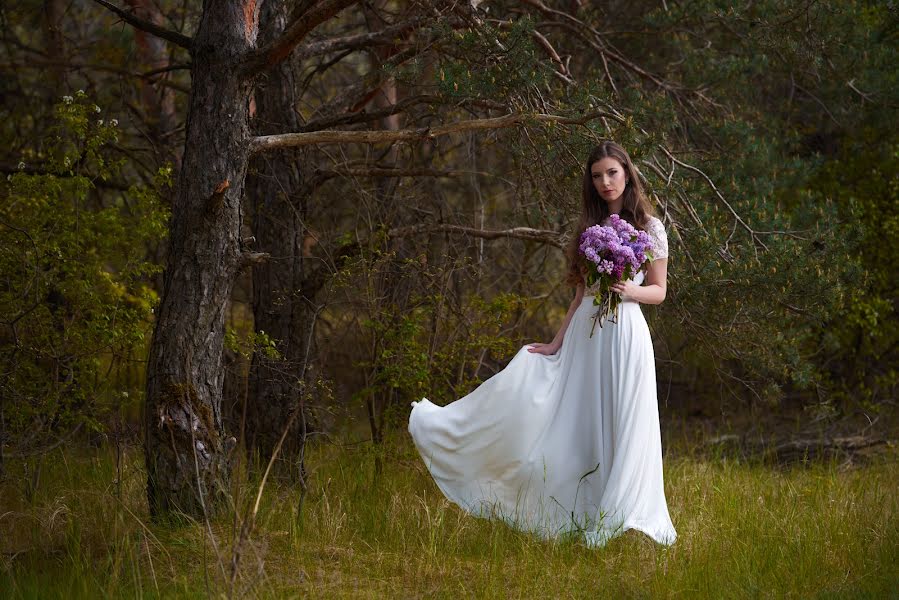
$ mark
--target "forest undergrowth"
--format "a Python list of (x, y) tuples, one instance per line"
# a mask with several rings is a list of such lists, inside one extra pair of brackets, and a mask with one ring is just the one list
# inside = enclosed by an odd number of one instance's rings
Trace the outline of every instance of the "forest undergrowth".
[(601, 549), (589, 549), (576, 539), (544, 541), (495, 522), (469, 517), (441, 496), (407, 437), (399, 436), (378, 449), (368, 444), (321, 443), (309, 446), (307, 492), (280, 479), (267, 480), (253, 529), (241, 539), (242, 523), (255, 501), (261, 481), (240, 464), (231, 485), (231, 509), (206, 522), (154, 523), (148, 518), (143, 460), (139, 447), (86, 449), (59, 448), (40, 459), (12, 462), (0, 489), (0, 589), (4, 598), (199, 597), (487, 597), (617, 598), (622, 597), (894, 597), (899, 586), (899, 451), (892, 445), (860, 466), (834, 460), (801, 463), (784, 467), (681, 449), (666, 452), (665, 480), (668, 503), (679, 538), (671, 548), (660, 547), (643, 534), (630, 530)]

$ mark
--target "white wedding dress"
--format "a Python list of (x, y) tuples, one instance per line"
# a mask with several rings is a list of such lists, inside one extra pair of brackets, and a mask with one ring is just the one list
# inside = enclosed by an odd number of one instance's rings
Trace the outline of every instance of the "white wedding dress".
[[(617, 322), (606, 322), (589, 337), (595, 309), (589, 289), (566, 330), (561, 350), (552, 356), (527, 352), (528, 345), (521, 348), (509, 364), (466, 396), (441, 408), (425, 398), (413, 403), (408, 429), (429, 471), (446, 497), (473, 515), (503, 519), (514, 527), (548, 537), (566, 533), (581, 534), (588, 545), (600, 546), (629, 528), (642, 531), (661, 544), (670, 545), (677, 539), (665, 499), (654, 355), (649, 329), (638, 303), (626, 300), (619, 305)], [(667, 239), (661, 222), (654, 217), (649, 228), (656, 258), (668, 257)], [(633, 279), (638, 286), (644, 280), (641, 272)]]

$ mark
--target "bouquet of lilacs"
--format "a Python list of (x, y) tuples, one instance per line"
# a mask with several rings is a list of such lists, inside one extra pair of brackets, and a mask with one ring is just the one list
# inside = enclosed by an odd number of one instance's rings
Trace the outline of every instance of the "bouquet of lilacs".
[(585, 256), (589, 263), (586, 281), (588, 288), (599, 282), (599, 286), (594, 296), (593, 305), (600, 307), (593, 316), (594, 322), (590, 335), (591, 338), (598, 322), (602, 328), (602, 321), (613, 315), (617, 318), (617, 309), (620, 302), (620, 296), (610, 291), (611, 286), (619, 281), (632, 278), (652, 259), (651, 240), (647, 232), (639, 231), (617, 214), (612, 214), (609, 219), (609, 226), (595, 225), (588, 228), (581, 234), (579, 249), (581, 254)]

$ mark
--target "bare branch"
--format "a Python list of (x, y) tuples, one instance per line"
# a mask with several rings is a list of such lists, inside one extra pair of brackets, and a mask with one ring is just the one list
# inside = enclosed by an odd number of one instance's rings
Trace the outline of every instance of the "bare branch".
[(335, 113), (308, 121), (299, 131), (304, 132), (318, 131), (338, 126), (364, 123), (374, 121), (397, 114), (404, 113), (407, 109), (420, 105), (441, 105), (450, 104), (456, 108), (467, 107), (500, 110), (507, 110), (507, 105), (502, 103), (484, 99), (466, 99), (464, 103), (438, 96), (428, 95), (409, 96), (392, 105), (385, 106), (379, 110), (370, 111), (363, 108), (355, 108), (366, 103), (366, 101), (371, 92), (364, 94), (342, 113)]
[[(346, 113), (356, 113), (376, 94), (383, 84), (386, 76), (382, 69), (362, 78), (345, 88), (333, 98), (316, 109), (312, 116), (321, 115), (315, 120), (321, 120), (330, 119), (339, 114)], [(412, 58), (420, 54), (420, 50), (415, 48), (405, 48), (392, 55), (388, 64), (392, 67), (397, 67)]]
[(408, 97), (395, 104), (376, 111), (360, 111), (348, 113), (343, 113), (311, 120), (301, 127), (301, 132), (317, 131), (338, 126), (372, 121), (403, 112), (408, 108), (420, 104), (441, 104), (447, 102), (441, 97), (426, 95)]
[(247, 58), (244, 64), (244, 69), (250, 73), (271, 67), (285, 60), (302, 40), (317, 26), (333, 17), (338, 13), (348, 7), (361, 1), (359, 0), (326, 0), (303, 12), (290, 23), (280, 37), (271, 43), (251, 53)]
[(296, 54), (297, 58), (304, 59), (319, 56), (330, 53), (349, 50), (356, 50), (379, 44), (393, 44), (397, 42), (397, 36), (410, 31), (427, 22), (425, 18), (415, 18), (390, 26), (378, 31), (324, 39), (306, 44), (301, 48), (297, 49)]
[(532, 34), (539, 44), (546, 52), (556, 67), (556, 73), (565, 83), (573, 84), (574, 81), (566, 65), (561, 58), (558, 53), (545, 36), (538, 31), (534, 31)]
[(824, 111), (828, 116), (837, 126), (842, 128), (844, 126), (834, 116), (828, 108), (828, 106), (819, 98), (809, 90), (805, 88), (794, 82), (794, 85), (796, 89), (805, 94), (815, 101)]
[[(525, 227), (519, 227), (503, 230), (488, 230), (475, 227), (437, 223), (395, 228), (387, 232), (388, 238), (399, 238), (428, 233), (447, 233), (467, 235), (479, 238), (492, 240), (504, 238), (519, 239), (547, 244), (564, 250), (563, 235), (551, 230), (541, 230)], [(342, 245), (335, 253), (333, 265), (322, 264), (303, 280), (302, 293), (311, 299), (324, 286), (334, 273), (342, 269), (346, 263), (358, 255), (363, 245), (358, 240)]]
[(73, 429), (64, 435), (59, 437), (55, 442), (42, 448), (29, 450), (20, 452), (4, 452), (4, 458), (22, 458), (44, 454), (48, 453), (65, 443), (75, 435), (80, 430), (84, 423), (85, 422), (79, 422)]
[(152, 84), (170, 88), (183, 93), (190, 93), (189, 88), (159, 76), (165, 72), (180, 70), (189, 70), (190, 65), (175, 65), (142, 73), (97, 63), (92, 63), (48, 60), (39, 57), (35, 58), (29, 58), (27, 62), (19, 64), (15, 62), (0, 64), (0, 68), (15, 69), (39, 69), (57, 66), (81, 70), (94, 70), (147, 80)]
[(870, 93), (866, 93), (864, 92), (854, 85), (855, 79), (853, 78), (846, 82), (847, 86), (856, 93), (864, 100), (871, 102), (875, 102), (874, 95)]
[(581, 124), (603, 116), (621, 120), (617, 115), (604, 112), (594, 112), (579, 118), (573, 118), (547, 114), (513, 113), (499, 117), (467, 120), (433, 127), (427, 127), (415, 129), (350, 131), (330, 130), (311, 132), (282, 134), (254, 137), (250, 143), (251, 154), (256, 154), (286, 148), (320, 144), (342, 144), (351, 143), (374, 144), (424, 140), (467, 131), (485, 131), (513, 127), (529, 122), (568, 124)]
[(242, 266), (246, 267), (261, 264), (272, 258), (269, 253), (259, 252), (250, 252), (246, 251), (241, 254), (241, 260)]
[(317, 174), (329, 179), (336, 177), (451, 177), (459, 175), (469, 175), (471, 171), (451, 170), (441, 170), (421, 168), (402, 169), (392, 168), (345, 168), (341, 169), (320, 169)]
[(758, 234), (751, 226), (747, 224), (724, 197), (715, 185), (712, 179), (704, 172), (700, 169), (677, 159), (668, 149), (660, 145), (660, 149), (665, 153), (672, 162), (680, 166), (701, 176), (732, 215), (737, 223), (739, 223), (749, 234), (751, 239), (755, 241), (767, 251), (767, 246), (759, 239)]
[(522, 0), (522, 3), (532, 6), (545, 15), (557, 17), (576, 25), (584, 25), (584, 23), (575, 17), (565, 12), (548, 7), (539, 0)]
[(503, 238), (511, 238), (538, 242), (554, 246), (563, 249), (562, 234), (551, 230), (542, 230), (526, 227), (519, 227), (503, 230), (490, 230), (451, 224), (424, 224), (393, 229), (388, 232), (390, 238), (406, 237), (423, 233), (456, 233), (484, 239), (493, 240)]
[(151, 34), (189, 50), (191, 49), (192, 42), (191, 38), (180, 33), (166, 29), (149, 21), (139, 18), (132, 13), (125, 10), (105, 0), (93, 0), (119, 16), (126, 22), (136, 28)]
[(599, 53), (610, 84), (613, 89), (617, 88), (608, 69), (608, 61), (610, 60), (618, 64), (626, 72), (649, 81), (653, 83), (676, 98), (685, 95), (691, 95), (707, 104), (720, 107), (720, 105), (703, 93), (701, 88), (693, 89), (686, 88), (681, 84), (666, 79), (641, 67), (616, 50), (608, 41), (604, 35), (591, 25), (565, 12), (551, 8), (539, 0), (521, 0), (522, 4), (532, 6), (547, 17), (557, 18), (558, 20), (546, 23), (546, 25), (557, 25), (572, 32)]

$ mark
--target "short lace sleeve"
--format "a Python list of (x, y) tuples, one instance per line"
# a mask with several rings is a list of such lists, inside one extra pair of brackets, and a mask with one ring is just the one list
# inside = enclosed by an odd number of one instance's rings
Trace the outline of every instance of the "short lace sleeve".
[(654, 259), (666, 258), (669, 256), (668, 251), (668, 244), (667, 235), (665, 231), (663, 223), (657, 217), (650, 217), (647, 230), (652, 240), (653, 250), (653, 255)]

